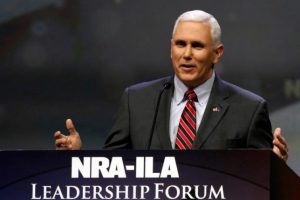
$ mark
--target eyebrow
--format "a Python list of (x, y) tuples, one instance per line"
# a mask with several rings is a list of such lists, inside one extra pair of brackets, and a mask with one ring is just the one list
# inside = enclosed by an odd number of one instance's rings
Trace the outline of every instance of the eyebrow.
[[(205, 44), (203, 42), (199, 41), (192, 41), (191, 43), (192, 47), (205, 47)], [(186, 44), (187, 42), (185, 40), (181, 39), (177, 39), (173, 42), (176, 44)]]
[(205, 46), (202, 42), (198, 41), (192, 41), (192, 46), (195, 47), (204, 47)]
[(186, 41), (181, 39), (178, 39), (174, 41), (176, 43), (174, 44), (182, 43), (186, 43)]

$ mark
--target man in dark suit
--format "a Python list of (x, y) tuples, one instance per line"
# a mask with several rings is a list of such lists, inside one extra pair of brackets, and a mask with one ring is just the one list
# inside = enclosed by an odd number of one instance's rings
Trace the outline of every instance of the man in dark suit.
[[(273, 151), (283, 159), (287, 159), (287, 145), (280, 133), (280, 129), (275, 129), (273, 140), (266, 102), (263, 98), (222, 80), (214, 71), (214, 66), (222, 56), (224, 49), (221, 39), (221, 29), (216, 19), (211, 15), (200, 10), (184, 12), (177, 20), (174, 27), (171, 43), (171, 58), (175, 75), (157, 80), (139, 84), (127, 88), (123, 95), (116, 121), (105, 143), (104, 148), (113, 149), (119, 148), (134, 149), (221, 149), (244, 148), (272, 148), (274, 143)], [(81, 149), (80, 137), (71, 120), (67, 120), (66, 125), (71, 135), (65, 136), (59, 131), (55, 133), (57, 149)]]

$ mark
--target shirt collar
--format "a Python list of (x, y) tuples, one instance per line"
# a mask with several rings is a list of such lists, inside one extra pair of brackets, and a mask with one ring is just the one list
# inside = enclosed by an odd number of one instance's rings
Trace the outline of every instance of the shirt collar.
[[(202, 102), (205, 96), (210, 94), (214, 81), (215, 77), (215, 73), (214, 70), (212, 75), (207, 81), (193, 89), (196, 94), (198, 99), (198, 103), (202, 104)], [(174, 93), (174, 99), (177, 105), (178, 105), (183, 102), (184, 95), (185, 93), (188, 89), (188, 88), (175, 74), (174, 79), (174, 88), (175, 86)]]

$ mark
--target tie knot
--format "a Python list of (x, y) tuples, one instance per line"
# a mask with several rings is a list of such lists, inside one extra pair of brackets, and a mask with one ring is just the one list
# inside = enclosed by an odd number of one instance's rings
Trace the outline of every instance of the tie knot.
[(188, 90), (188, 92), (187, 90), (184, 96), (184, 99), (195, 101), (197, 102), (198, 100), (196, 93), (192, 90)]

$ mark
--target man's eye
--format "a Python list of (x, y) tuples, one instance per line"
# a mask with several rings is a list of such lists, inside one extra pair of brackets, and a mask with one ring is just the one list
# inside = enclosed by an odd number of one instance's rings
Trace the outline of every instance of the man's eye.
[(186, 43), (183, 41), (177, 41), (175, 42), (176, 46), (182, 47), (186, 46)]
[(204, 45), (201, 43), (197, 42), (193, 42), (192, 45), (193, 48), (200, 49), (204, 48)]

